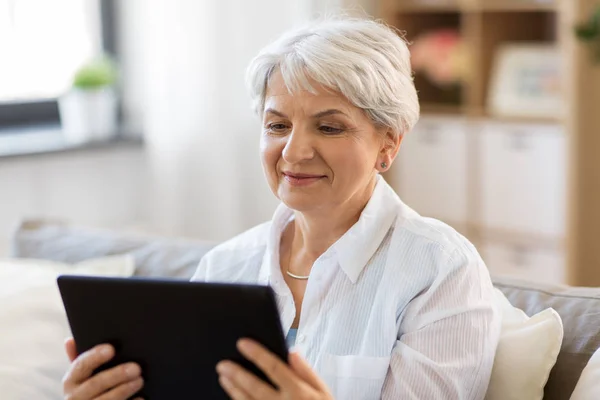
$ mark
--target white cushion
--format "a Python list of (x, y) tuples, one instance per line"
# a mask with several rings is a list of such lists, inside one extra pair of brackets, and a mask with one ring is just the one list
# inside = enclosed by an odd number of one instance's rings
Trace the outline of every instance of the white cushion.
[(584, 369), (580, 378), (572, 395), (571, 400), (598, 400), (600, 397), (600, 349), (598, 349), (591, 358)]
[(562, 321), (558, 313), (551, 307), (529, 318), (523, 311), (512, 306), (500, 290), (495, 289), (497, 303), (502, 313), (502, 328), (489, 387), (485, 400), (542, 400), (544, 395), (544, 387), (548, 379), (550, 372), (556, 361), (561, 348), (563, 337), (563, 328)]
[(61, 380), (69, 365), (64, 349), (64, 339), (71, 335), (56, 281), (56, 277), (61, 274), (94, 275), (101, 276), (131, 276), (134, 270), (134, 259), (129, 256), (115, 256), (87, 261), (73, 265), (37, 260), (0, 260), (0, 380), (1, 396), (3, 400), (47, 400), (63, 398)]

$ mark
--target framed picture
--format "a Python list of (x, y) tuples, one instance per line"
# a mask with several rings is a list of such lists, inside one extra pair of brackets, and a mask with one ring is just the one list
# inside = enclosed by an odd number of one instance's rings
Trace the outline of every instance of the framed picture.
[(532, 43), (507, 44), (499, 48), (494, 60), (488, 98), (488, 111), (492, 116), (515, 117), (550, 118), (561, 118), (564, 113), (564, 95), (562, 89), (562, 62), (559, 50), (555, 45)]

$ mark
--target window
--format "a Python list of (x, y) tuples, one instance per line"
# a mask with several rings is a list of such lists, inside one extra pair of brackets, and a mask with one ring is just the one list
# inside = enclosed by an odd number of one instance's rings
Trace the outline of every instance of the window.
[(105, 51), (113, 53), (114, 33), (106, 30), (114, 28), (113, 15), (114, 6), (112, 2), (97, 0), (0, 0), (0, 126), (37, 122), (58, 122), (58, 110), (56, 98), (69, 87), (73, 73), (86, 60)]

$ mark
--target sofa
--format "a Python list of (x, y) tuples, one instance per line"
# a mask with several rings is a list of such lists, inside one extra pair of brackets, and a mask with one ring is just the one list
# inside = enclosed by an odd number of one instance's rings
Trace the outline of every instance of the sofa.
[[(135, 264), (135, 276), (166, 277), (189, 280), (202, 257), (215, 243), (176, 238), (160, 237), (71, 226), (65, 223), (34, 220), (22, 221), (15, 230), (11, 242), (11, 256), (19, 258), (34, 258), (69, 263), (79, 262), (88, 259), (121, 254), (132, 254)], [(600, 346), (600, 288), (589, 288), (542, 284), (494, 276), (494, 285), (502, 291), (512, 304), (531, 316), (549, 307), (554, 308), (563, 320), (564, 334), (562, 349), (545, 387), (544, 400), (565, 400), (569, 399), (584, 368), (593, 354)]]

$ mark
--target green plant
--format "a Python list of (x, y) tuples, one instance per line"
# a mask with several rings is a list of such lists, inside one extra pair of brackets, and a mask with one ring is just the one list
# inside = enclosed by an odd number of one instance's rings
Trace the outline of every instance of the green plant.
[(114, 64), (109, 58), (101, 58), (92, 60), (80, 67), (76, 72), (73, 81), (73, 87), (86, 90), (95, 89), (112, 85), (116, 82), (117, 76), (117, 72)]
[(575, 33), (578, 39), (589, 44), (594, 52), (595, 59), (596, 63), (600, 63), (600, 5), (597, 6), (595, 11), (589, 19), (589, 20), (584, 23), (580, 24), (575, 27)]

